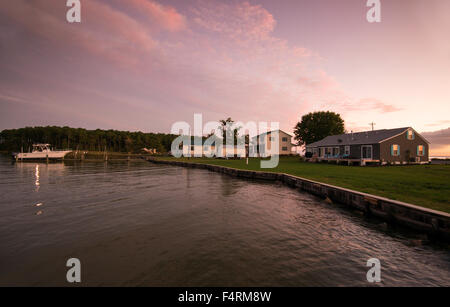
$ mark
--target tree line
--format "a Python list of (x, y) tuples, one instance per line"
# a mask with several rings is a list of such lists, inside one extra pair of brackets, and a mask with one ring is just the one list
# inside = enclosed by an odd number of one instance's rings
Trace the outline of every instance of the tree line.
[(16, 151), (28, 151), (36, 143), (49, 143), (53, 148), (64, 149), (98, 151), (123, 152), (139, 153), (144, 148), (154, 148), (160, 153), (165, 153), (170, 151), (172, 141), (177, 137), (176, 135), (159, 133), (148, 133), (98, 129), (94, 130), (89, 130), (81, 128), (62, 127), (54, 126), (49, 126), (45, 127), (28, 127), (17, 129), (11, 129), (0, 131), (0, 150), (12, 152)]
[[(64, 149), (96, 151), (123, 152), (137, 153), (141, 152), (142, 148), (155, 149), (160, 153), (166, 153), (170, 151), (172, 142), (178, 136), (171, 134), (134, 132), (113, 130), (103, 130), (99, 129), (93, 130), (78, 128), (51, 126), (45, 127), (28, 127), (17, 129), (11, 129), (0, 131), (0, 151), (16, 152), (21, 150), (28, 151), (34, 143), (49, 143), (53, 148)], [(327, 111), (320, 111), (307, 114), (303, 116), (301, 121), (294, 128), (295, 139), (298, 145), (310, 144), (320, 140), (329, 135), (341, 134), (345, 133), (344, 126), (344, 121), (339, 114)], [(220, 127), (224, 139), (228, 135), (234, 138), (236, 144), (239, 131), (242, 127), (235, 127), (231, 125), (235, 122), (230, 118), (220, 121)], [(245, 136), (245, 142), (249, 143), (248, 136)], [(211, 135), (207, 135), (204, 139)]]

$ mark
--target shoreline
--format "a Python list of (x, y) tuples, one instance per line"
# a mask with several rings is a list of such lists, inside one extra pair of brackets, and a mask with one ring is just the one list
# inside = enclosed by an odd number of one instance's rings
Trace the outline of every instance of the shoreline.
[[(60, 163), (65, 161), (70, 162), (97, 162), (120, 161), (146, 161), (146, 159), (153, 156), (142, 154), (130, 154), (118, 152), (111, 152), (106, 155), (100, 152), (86, 152), (83, 158), (81, 156), (74, 158), (72, 153), (70, 153), (63, 158), (49, 158), (48, 163)], [(27, 163), (38, 163), (36, 162), (47, 163), (48, 160), (44, 158), (34, 159), (24, 159), (22, 160), (18, 159), (17, 161), (13, 158), (10, 160), (14, 162)], [(11, 156), (11, 152), (0, 151), (0, 155)]]
[(399, 201), (336, 186), (284, 173), (257, 171), (233, 168), (210, 164), (162, 160), (164, 159), (147, 158), (146, 161), (157, 164), (164, 164), (185, 167), (202, 169), (225, 174), (239, 178), (256, 179), (281, 182), (286, 185), (337, 203), (343, 204), (363, 212), (367, 217), (372, 215), (392, 224), (397, 224), (420, 232), (424, 232), (432, 238), (443, 241), (450, 242), (450, 214), (404, 202)]

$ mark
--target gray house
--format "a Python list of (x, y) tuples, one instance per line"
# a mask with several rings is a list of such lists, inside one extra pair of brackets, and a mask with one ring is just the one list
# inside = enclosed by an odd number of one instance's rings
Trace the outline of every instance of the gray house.
[(418, 133), (410, 126), (405, 128), (387, 129), (337, 135), (329, 136), (317, 142), (306, 145), (306, 156), (314, 160), (321, 161), (342, 161), (350, 163), (357, 162), (364, 166), (367, 163), (374, 163), (385, 164), (390, 163), (394, 164), (415, 163), (428, 163), (429, 159), (429, 142)]

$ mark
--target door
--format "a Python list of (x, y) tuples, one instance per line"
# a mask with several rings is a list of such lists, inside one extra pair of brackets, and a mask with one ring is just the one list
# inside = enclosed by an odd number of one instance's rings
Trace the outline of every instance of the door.
[(361, 146), (361, 156), (363, 160), (371, 160), (373, 159), (372, 150), (372, 145), (365, 145)]

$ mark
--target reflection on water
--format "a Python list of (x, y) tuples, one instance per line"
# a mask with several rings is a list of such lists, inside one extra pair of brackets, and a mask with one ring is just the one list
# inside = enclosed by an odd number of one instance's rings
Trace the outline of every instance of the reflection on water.
[(423, 241), (417, 235), (386, 227), (384, 223), (364, 218), (338, 206), (332, 206), (313, 196), (279, 185), (238, 179), (207, 171), (149, 164), (145, 162), (101, 163), (55, 163), (51, 164), (19, 163), (11, 164), (10, 160), (0, 157), (0, 243), (0, 285), (66, 285), (66, 260), (73, 257), (81, 259), (83, 285), (209, 286), (308, 286), (339, 285), (366, 286), (367, 259), (375, 257), (382, 261), (382, 285), (450, 285), (450, 256), (447, 248), (428, 244), (410, 244)]
[(39, 190), (40, 183), (39, 182), (39, 164), (36, 164), (35, 169), (35, 187), (36, 185), (35, 191), (38, 192)]

